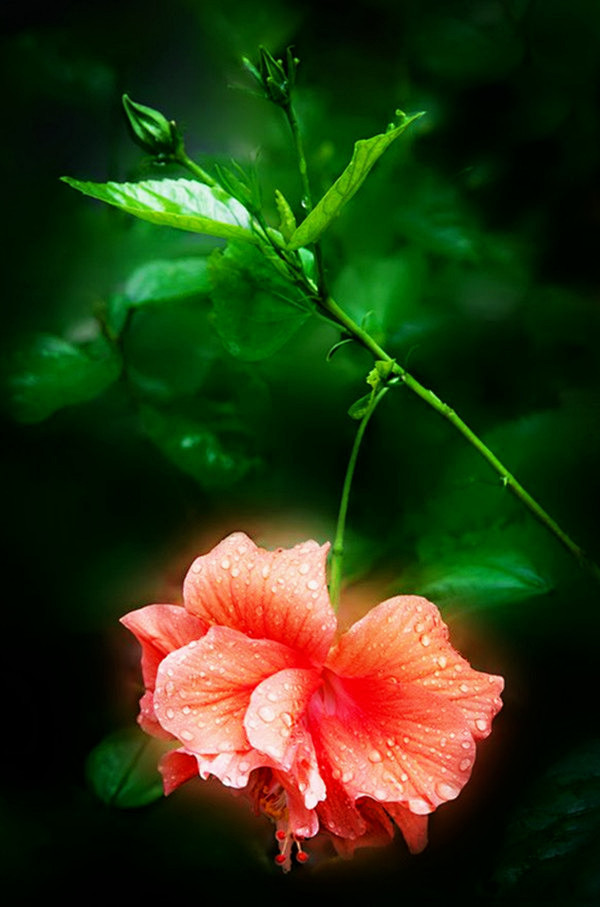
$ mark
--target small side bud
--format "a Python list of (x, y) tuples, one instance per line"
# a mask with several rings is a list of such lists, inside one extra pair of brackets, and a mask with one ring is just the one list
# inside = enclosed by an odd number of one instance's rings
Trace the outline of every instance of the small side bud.
[(128, 124), (134, 141), (147, 152), (155, 156), (163, 158), (173, 157), (182, 149), (182, 137), (174, 121), (168, 121), (163, 114), (156, 110), (133, 101), (124, 93), (122, 101)]
[(256, 82), (261, 90), (262, 96), (284, 109), (289, 107), (291, 100), (291, 91), (295, 83), (296, 70), (299, 60), (293, 55), (291, 47), (287, 49), (285, 66), (283, 60), (274, 58), (272, 54), (261, 45), (259, 49), (260, 57), (258, 67), (254, 66), (246, 57), (242, 61), (246, 70)]

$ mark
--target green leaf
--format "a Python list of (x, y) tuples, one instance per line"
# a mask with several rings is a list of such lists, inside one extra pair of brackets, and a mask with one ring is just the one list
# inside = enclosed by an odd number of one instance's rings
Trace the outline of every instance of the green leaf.
[(471, 539), (471, 545), (462, 550), (457, 550), (432, 564), (425, 566), (416, 579), (414, 591), (425, 596), (443, 608), (452, 608), (454, 612), (473, 609), (490, 608), (525, 600), (548, 592), (554, 587), (551, 579), (539, 570), (526, 553), (520, 550), (500, 547), (496, 549), (489, 543), (486, 551), (485, 539), (475, 546)]
[(526, 799), (520, 804), (509, 825), (495, 876), (501, 898), (510, 898), (510, 903), (560, 903), (578, 905), (597, 903), (600, 892), (600, 873), (598, 869), (598, 843), (600, 839), (600, 739), (594, 739), (563, 757), (540, 776)]
[(377, 135), (369, 139), (358, 140), (355, 144), (352, 159), (344, 171), (294, 232), (288, 244), (291, 250), (316, 242), (322, 234), (360, 187), (376, 162), (394, 140), (405, 131), (410, 124), (422, 116), (423, 112), (408, 116), (398, 110), (397, 115), (401, 117), (401, 122), (397, 127), (389, 129), (386, 133)]
[(254, 244), (257, 240), (250, 230), (250, 215), (242, 205), (219, 188), (213, 188), (193, 180), (180, 179), (150, 180), (133, 183), (119, 183), (115, 182), (97, 183), (80, 181), (64, 176), (63, 181), (84, 194), (114, 206), (139, 218), (156, 224), (227, 239), (238, 239)]
[(138, 390), (157, 401), (164, 402), (178, 396), (195, 394), (204, 383), (219, 349), (209, 317), (208, 306), (201, 304), (195, 299), (171, 300), (169, 305), (147, 307), (137, 312), (123, 340), (123, 345), (128, 377), (135, 383)]
[(260, 462), (250, 451), (251, 441), (239, 420), (222, 412), (221, 418), (209, 414), (204, 422), (192, 414), (175, 410), (166, 410), (145, 406), (142, 410), (142, 425), (147, 435), (173, 464), (192, 477), (205, 489), (220, 489), (232, 486), (243, 478)]
[(297, 228), (295, 216), (289, 204), (279, 189), (275, 189), (275, 200), (280, 219), (280, 225), (279, 229), (285, 241), (289, 241)]
[(118, 378), (121, 370), (121, 360), (115, 349), (101, 337), (89, 344), (76, 345), (54, 335), (39, 334), (31, 337), (26, 345), (14, 353), (8, 367), (8, 375), (6, 380), (9, 409), (15, 418), (23, 422), (32, 423), (44, 420), (61, 408), (93, 399), (101, 393)]
[(116, 337), (121, 335), (129, 310), (195, 295), (207, 295), (209, 290), (208, 268), (207, 259), (202, 257), (154, 260), (140, 266), (130, 276), (126, 282), (122, 292), (112, 295), (108, 302), (106, 320), (107, 326), (112, 335)]
[(353, 419), (359, 421), (363, 419), (370, 407), (373, 397), (373, 393), (372, 391), (360, 398), (351, 405), (348, 410), (348, 415)]
[(173, 745), (148, 736), (138, 728), (133, 727), (120, 730), (106, 737), (90, 752), (86, 761), (86, 776), (95, 794), (106, 804), (121, 808), (132, 808), (145, 806), (164, 796), (162, 779), (157, 767), (161, 757)]
[(218, 251), (211, 256), (209, 264), (216, 328), (227, 350), (234, 356), (247, 361), (256, 361), (270, 356), (286, 343), (311, 315), (312, 307), (308, 299), (278, 271), (276, 265), (261, 252), (247, 245), (229, 244), (224, 252)]

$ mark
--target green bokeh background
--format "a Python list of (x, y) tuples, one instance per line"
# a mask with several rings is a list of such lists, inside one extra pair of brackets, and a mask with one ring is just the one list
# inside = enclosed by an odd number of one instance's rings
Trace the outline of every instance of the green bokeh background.
[[(391, 904), (461, 897), (464, 903), (593, 903), (600, 895), (600, 878), (594, 866), (600, 824), (597, 671), (599, 589), (507, 495), (454, 431), (404, 390), (389, 396), (374, 420), (361, 455), (350, 514), (348, 569), (358, 579), (374, 578), (378, 592), (395, 595), (437, 582), (452, 634), (476, 667), (506, 675), (505, 707), (461, 799), (432, 818), (430, 848), (410, 859), (399, 842), (379, 853), (360, 853), (352, 863), (312, 861), (284, 879), (270, 866), (270, 828), (247, 818), (243, 807), (198, 785), (140, 811), (114, 811), (95, 800), (83, 773), (87, 753), (108, 733), (135, 720), (137, 652), (117, 618), (130, 609), (175, 596), (189, 561), (232, 529), (244, 529), (270, 545), (331, 538), (345, 464), (355, 428), (345, 410), (366, 391), (367, 355), (352, 347), (324, 359), (338, 333), (314, 318), (275, 356), (249, 367), (229, 357), (211, 340), (219, 365), (194, 398), (200, 407), (210, 398), (242, 415), (257, 465), (238, 484), (216, 488), (177, 469), (143, 433), (139, 411), (120, 384), (90, 403), (66, 408), (39, 424), (21, 425), (4, 414), (5, 644), (7, 698), (1, 857), (10, 903), (34, 903), (52, 892), (63, 901), (133, 903), (205, 896), (216, 882), (222, 903), (247, 894), (265, 901), (381, 894)], [(386, 334), (386, 347), (479, 431), (558, 521), (599, 560), (598, 512), (600, 149), (600, 5), (593, 0), (373, 1), (348, 3), (174, 0), (170, 3), (112, 2), (3, 5), (4, 341), (8, 353), (33, 329), (81, 341), (93, 330), (93, 312), (142, 262), (209, 252), (215, 242), (128, 220), (70, 191), (57, 177), (122, 180), (161, 175), (129, 140), (119, 104), (122, 92), (158, 108), (185, 128), (188, 152), (208, 165), (255, 154), (270, 214), (276, 186), (297, 206), (298, 190), (280, 112), (241, 92), (240, 57), (264, 44), (276, 52), (293, 43), (301, 61), (298, 101), (316, 194), (325, 190), (348, 162), (355, 139), (380, 133), (398, 108), (428, 111), (405, 146), (393, 146), (323, 242), (331, 283), (341, 304)], [(457, 601), (439, 579), (456, 563), (472, 565), (474, 592)], [(499, 557), (517, 589), (508, 592), (480, 568)], [(147, 347), (163, 329), (146, 316), (130, 343)], [(166, 362), (181, 369), (179, 349)]]

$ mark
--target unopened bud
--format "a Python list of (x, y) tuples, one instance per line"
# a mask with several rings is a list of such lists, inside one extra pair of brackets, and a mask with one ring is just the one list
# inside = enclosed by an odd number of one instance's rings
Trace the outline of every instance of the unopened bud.
[(159, 111), (132, 101), (125, 93), (122, 98), (123, 105), (127, 119), (134, 141), (146, 151), (153, 155), (163, 157), (170, 157), (174, 155), (182, 148), (182, 137), (174, 121), (169, 121)]

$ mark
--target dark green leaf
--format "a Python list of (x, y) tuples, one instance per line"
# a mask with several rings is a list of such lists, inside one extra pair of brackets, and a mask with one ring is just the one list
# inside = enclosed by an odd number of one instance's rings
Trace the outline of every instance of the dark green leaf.
[(123, 291), (112, 295), (107, 304), (106, 325), (112, 336), (117, 337), (121, 334), (126, 322), (128, 312), (132, 309), (194, 295), (206, 295), (209, 289), (207, 258), (196, 257), (167, 260), (153, 260), (137, 268), (126, 281)]
[(219, 346), (209, 319), (208, 307), (195, 299), (183, 300), (172, 300), (168, 306), (152, 306), (138, 310), (123, 341), (128, 376), (144, 394), (158, 401), (167, 401), (177, 396), (195, 394), (203, 384), (214, 361)]
[(8, 368), (7, 387), (9, 409), (17, 420), (25, 422), (37, 422), (43, 420), (62, 407), (90, 400), (102, 393), (120, 375), (121, 361), (114, 348), (101, 338), (85, 345), (76, 345), (54, 335), (40, 334), (34, 336), (14, 354)]
[(473, 538), (462, 550), (458, 548), (444, 558), (422, 567), (414, 581), (414, 591), (434, 601), (441, 607), (451, 607), (455, 612), (475, 608), (489, 608), (525, 600), (535, 596), (545, 594), (553, 588), (553, 582), (537, 568), (524, 550), (496, 547), (483, 537), (478, 545), (473, 543)]
[(502, 899), (509, 898), (512, 903), (543, 903), (588, 904), (597, 903), (600, 896), (600, 873), (598, 869), (598, 845), (600, 841), (600, 740), (596, 739), (561, 759), (542, 775), (525, 801), (521, 804), (512, 818), (500, 857), (496, 877)]
[(233, 355), (247, 361), (255, 361), (268, 357), (285, 344), (310, 316), (312, 309), (309, 300), (278, 271), (276, 265), (257, 250), (245, 245), (229, 244), (225, 251), (212, 254), (209, 264), (216, 328), (227, 350)]
[(142, 422), (145, 432), (167, 458), (177, 467), (194, 478), (205, 489), (219, 489), (231, 486), (246, 476), (260, 461), (250, 452), (251, 445), (249, 437), (238, 420), (225, 414), (220, 419), (210, 414), (205, 422), (188, 413), (174, 410), (163, 410), (145, 406), (142, 410)]
[(138, 728), (132, 727), (113, 733), (100, 742), (90, 753), (86, 762), (86, 776), (96, 795), (108, 805), (123, 808), (133, 808), (147, 805), (163, 796), (162, 779), (157, 767), (161, 757), (172, 745), (148, 736)]
[(213, 188), (196, 181), (183, 179), (148, 180), (135, 183), (95, 183), (76, 180), (69, 177), (62, 177), (63, 181), (84, 194), (114, 206), (139, 218), (156, 224), (227, 239), (237, 239), (252, 243), (257, 242), (250, 229), (250, 217), (247, 210), (237, 201), (218, 188)]
[(405, 131), (410, 124), (422, 116), (422, 111), (409, 117), (398, 110), (401, 121), (398, 126), (371, 138), (360, 140), (355, 143), (352, 159), (344, 171), (294, 232), (289, 241), (289, 248), (294, 249), (314, 243), (322, 234), (360, 187), (376, 162), (394, 140)]

